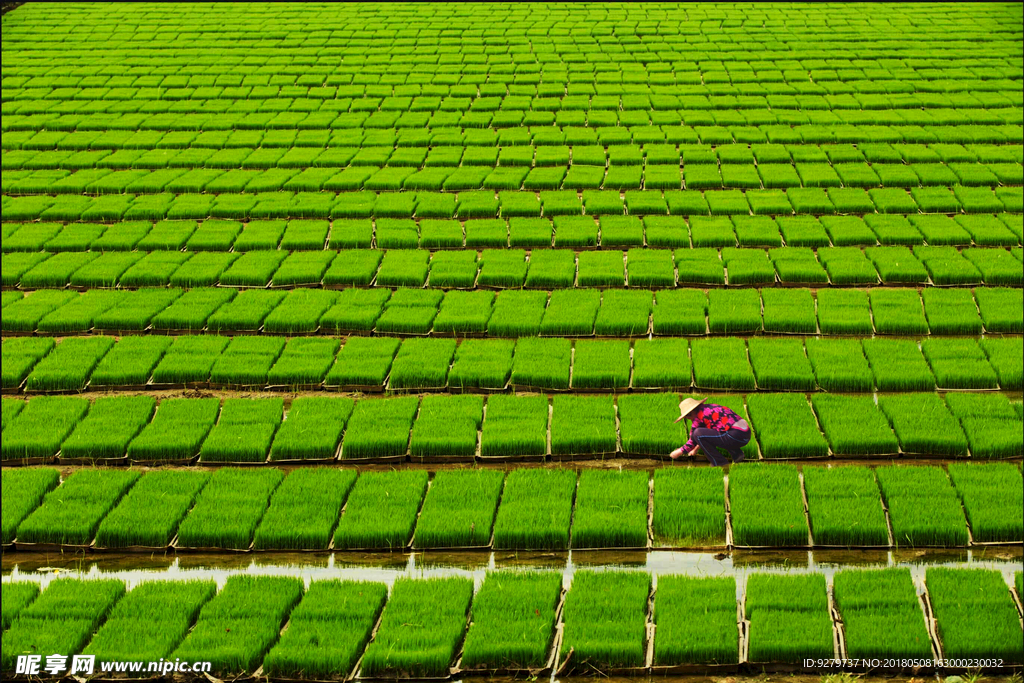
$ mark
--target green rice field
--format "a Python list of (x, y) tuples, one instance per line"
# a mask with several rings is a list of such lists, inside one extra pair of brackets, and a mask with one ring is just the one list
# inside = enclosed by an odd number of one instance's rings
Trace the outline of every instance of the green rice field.
[[(143, 3), (4, 3), (0, 52), (0, 271), (3, 678), (106, 677), (289, 681), (529, 679), (638, 676), (843, 674), (1020, 676), (1021, 670), (1024, 419), (1024, 13), (1019, 3), (588, 3)], [(693, 427), (675, 420), (686, 397), (727, 407), (750, 424), (742, 461), (715, 468), (700, 449), (671, 461)], [(97, 671), (71, 671), (71, 656), (93, 657)], [(114, 670), (112, 662), (157, 662), (156, 669)], [(160, 668), (181, 661), (207, 663), (194, 670)]]

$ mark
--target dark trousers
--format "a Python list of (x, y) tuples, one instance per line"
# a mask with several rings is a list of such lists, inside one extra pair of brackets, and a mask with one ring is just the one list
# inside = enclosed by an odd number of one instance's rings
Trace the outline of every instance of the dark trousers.
[(729, 464), (729, 460), (722, 456), (720, 450), (727, 452), (735, 464), (744, 460), (744, 455), (740, 448), (748, 444), (751, 437), (750, 431), (743, 431), (734, 428), (724, 432), (703, 428), (697, 428), (692, 431), (691, 438), (699, 445), (711, 464), (718, 466)]

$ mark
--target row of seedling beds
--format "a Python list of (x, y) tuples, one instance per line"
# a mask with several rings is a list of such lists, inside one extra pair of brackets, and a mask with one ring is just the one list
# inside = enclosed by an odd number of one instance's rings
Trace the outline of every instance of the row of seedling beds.
[[(736, 579), (623, 571), (577, 571), (566, 590), (559, 572), (507, 570), (489, 572), (474, 595), (474, 581), (465, 577), (398, 579), (390, 589), (382, 583), (319, 579), (305, 586), (299, 577), (231, 575), (219, 591), (213, 580), (145, 581), (130, 590), (118, 579), (55, 579), (43, 591), (33, 582), (5, 583), (5, 647), (2, 670), (13, 672), (16, 652), (41, 642), (64, 653), (94, 655), (99, 665), (130, 655), (148, 661), (171, 659), (211, 662), (209, 674), (239, 676), (261, 670), (270, 680), (445, 679), (459, 674), (564, 675), (586, 673), (687, 673), (762, 670), (764, 666), (796, 671), (807, 669), (806, 659), (915, 660), (921, 664), (883, 665), (881, 670), (959, 670), (960, 665), (936, 666), (934, 660), (981, 659), (1001, 662), (980, 667), (987, 671), (1008, 671), (1022, 663), (1020, 618), (1010, 588), (997, 570), (930, 568), (919, 585), (906, 568), (836, 572), (830, 587), (822, 574), (753, 573), (744, 579), (740, 599)], [(77, 604), (74, 617), (65, 614), (68, 601)], [(125, 651), (125, 636), (140, 641)], [(138, 630), (160, 634), (141, 639)]]
[[(324, 335), (311, 337), (190, 335), (143, 335), (115, 337), (97, 335), (69, 337), (57, 342), (48, 337), (12, 337), (2, 341), (4, 393), (52, 394), (125, 389), (234, 389), (288, 391), (325, 389), (329, 391), (501, 393), (508, 390), (640, 393), (669, 390), (736, 391), (784, 391), (845, 393), (1021, 390), (1021, 337), (950, 338), (882, 339), (732, 337), (685, 339), (571, 339), (567, 338), (473, 339), (415, 338), (349, 336), (345, 341)], [(545, 315), (564, 321), (580, 310), (555, 305)]]
[(608, 549), (650, 549), (958, 547), (1019, 544), (1024, 538), (1020, 468), (1006, 463), (929, 466), (831, 467), (757, 463), (734, 465), (726, 476), (719, 468), (686, 467), (646, 470), (552, 469), (445, 469), (430, 478), (425, 469), (362, 473), (341, 468), (301, 468), (286, 475), (279, 469), (160, 470), (142, 474), (134, 470), (88, 469), (74, 472), (61, 481), (57, 470), (41, 468), (5, 470), (3, 542), (20, 550), (67, 549), (106, 551), (334, 551), (435, 549), (553, 551)]
[[(151, 396), (120, 396), (96, 398), (48, 397), (3, 400), (3, 462), (13, 465), (58, 462), (65, 464), (234, 464), (346, 462), (359, 463), (585, 460), (617, 456), (662, 459), (686, 441), (686, 424), (676, 424), (678, 395), (671, 392), (627, 395), (493, 395), (487, 398), (477, 395), (436, 395), (375, 399), (308, 397), (291, 399), (285, 415), (283, 398), (204, 398), (164, 398), (159, 403)], [(803, 394), (711, 395), (708, 400), (730, 408), (753, 423), (753, 437), (743, 451), (751, 459), (775, 460), (896, 458), (1009, 459), (1022, 457), (1021, 406), (999, 393), (948, 393), (923, 393), (874, 396), (814, 394), (809, 402)]]
[[(779, 246), (768, 249), (735, 247), (730, 240), (709, 246), (662, 249), (621, 244), (597, 249), (596, 224), (591, 223), (595, 233), (587, 238), (584, 225), (571, 234), (567, 229), (558, 235), (584, 234), (563, 249), (550, 249), (546, 243), (502, 249), (452, 246), (434, 251), (417, 247), (417, 241), (375, 249), (365, 248), (314, 250), (236, 248), (232, 250), (194, 247), (184, 252), (173, 239), (185, 233), (168, 226), (166, 234), (171, 243), (132, 250), (12, 251), (2, 255), (4, 289), (135, 289), (158, 287), (298, 288), (395, 287), (454, 289), (511, 289), (634, 288), (798, 286), (832, 287), (919, 286), (963, 287), (979, 285), (1022, 287), (1021, 248), (932, 246), (827, 247)], [(235, 233), (239, 228), (222, 229), (217, 221), (206, 221), (200, 231), (208, 240)], [(444, 229), (462, 238), (458, 221), (448, 221)], [(414, 224), (401, 229), (415, 237)]]

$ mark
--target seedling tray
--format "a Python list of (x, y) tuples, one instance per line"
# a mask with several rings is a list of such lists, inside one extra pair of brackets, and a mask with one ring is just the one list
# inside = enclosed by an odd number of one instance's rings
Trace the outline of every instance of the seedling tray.
[(148, 467), (177, 466), (186, 466), (194, 464), (198, 458), (198, 453), (187, 458), (181, 459), (151, 460), (142, 460), (128, 459), (128, 463), (133, 466)]
[(95, 466), (107, 467), (122, 466), (127, 464), (128, 460), (126, 455), (115, 458), (67, 458), (58, 453), (57, 458), (58, 465), (79, 466), (84, 466), (88, 467)]
[(84, 553), (95, 548), (92, 542), (88, 544), (72, 544), (50, 543), (33, 543), (20, 541), (16, 537), (13, 542), (15, 549), (19, 551), (35, 552)]
[(57, 455), (55, 454), (52, 456), (25, 458), (5, 459), (1, 462), (3, 467), (10, 467), (31, 466), (49, 464), (54, 464), (57, 459)]
[(323, 388), (328, 391), (348, 392), (369, 393), (383, 393), (385, 390), (385, 385), (328, 385), (324, 384)]
[(122, 547), (109, 547), (99, 546), (94, 544), (91, 548), (92, 551), (99, 553), (165, 553), (172, 549), (175, 538), (168, 544), (161, 546), (146, 546), (134, 545)]
[(253, 552), (253, 543), (243, 549), (216, 547), (201, 547), (183, 546), (178, 544), (177, 538), (171, 543), (171, 549), (177, 552), (185, 553), (208, 554), (226, 553), (233, 554), (241, 554)]
[(744, 651), (744, 634), (743, 621), (740, 606), (737, 602), (737, 616), (738, 662), (726, 664), (710, 663), (702, 663), (667, 665), (654, 665), (654, 640), (656, 636), (657, 624), (649, 623), (648, 660), (648, 667), (651, 674), (672, 675), (693, 675), (734, 673), (740, 670), (741, 666), (740, 660)]
[(451, 386), (447, 389), (448, 393), (455, 394), (492, 394), (503, 393), (507, 391), (510, 385), (511, 384), (507, 381), (502, 387), (459, 387)]
[(617, 451), (611, 451), (609, 452), (583, 453), (577, 454), (559, 454), (551, 453), (550, 457), (553, 461), (566, 462), (592, 460), (600, 460), (614, 458), (620, 455)]
[(562, 632), (558, 625), (561, 620), (567, 592), (563, 587), (554, 616), (556, 626), (550, 646), (549, 656), (544, 665), (535, 668), (525, 667), (500, 667), (496, 668), (476, 667), (462, 668), (462, 658), (461, 653), (454, 669), (458, 674), (470, 676), (497, 676), (517, 678), (528, 678), (533, 679), (551, 674), (553, 672), (560, 646)]

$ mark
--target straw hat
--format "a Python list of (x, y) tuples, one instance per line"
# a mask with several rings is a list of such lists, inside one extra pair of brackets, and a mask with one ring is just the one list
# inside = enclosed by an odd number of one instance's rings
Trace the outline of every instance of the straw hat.
[(704, 403), (706, 399), (702, 398), (686, 398), (681, 402), (680, 406), (681, 416), (674, 421), (678, 422), (686, 418), (689, 413), (699, 406)]

